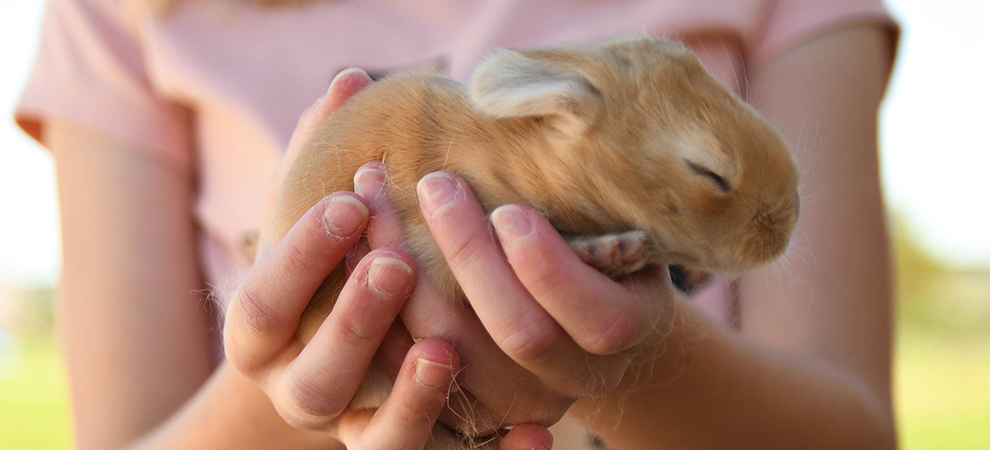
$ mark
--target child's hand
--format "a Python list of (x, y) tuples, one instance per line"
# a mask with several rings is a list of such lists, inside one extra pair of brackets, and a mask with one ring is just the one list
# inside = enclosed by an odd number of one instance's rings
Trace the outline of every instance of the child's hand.
[[(413, 344), (395, 319), (416, 282), (413, 260), (396, 246), (354, 250), (366, 228), (379, 242), (385, 236), (401, 245), (401, 233), (395, 231), (394, 213), (387, 198), (371, 197), (375, 192), (331, 194), (312, 207), (277, 245), (261, 241), (258, 259), (235, 292), (227, 312), (224, 334), (225, 351), (232, 366), (254, 381), (267, 395), (283, 419), (297, 428), (329, 431), (349, 448), (422, 448), (428, 441), (435, 421), (444, 407), (453, 378), (460, 368), (456, 350), (440, 339), (426, 339)], [(304, 113), (275, 180), (276, 187), (315, 126), (346, 99), (372, 82), (364, 72), (351, 70), (340, 73), (325, 96)], [(311, 341), (304, 346), (295, 337), (301, 314), (322, 281), (350, 253), (354, 266), (333, 310)], [(364, 378), (370, 363), (387, 338), (385, 353), (401, 359), (393, 388), (385, 403), (376, 410), (351, 411), (345, 409)], [(500, 449), (547, 447), (553, 440), (545, 428), (531, 425), (518, 427), (501, 439)], [(367, 185), (366, 174), (359, 172), (355, 186)]]
[[(435, 321), (437, 302), (419, 298), (430, 288), (421, 282), (401, 317), (414, 336), (443, 336), (458, 348), (465, 374), (458, 379), (460, 386), (481, 401), (473, 411), (490, 414), (495, 421), (551, 423), (558, 420), (575, 399), (600, 397), (613, 391), (634, 361), (652, 361), (649, 355), (670, 331), (673, 320), (674, 292), (665, 268), (647, 269), (619, 283), (586, 266), (542, 216), (527, 206), (507, 205), (493, 211), (491, 223), (467, 184), (456, 175), (440, 172), (425, 176), (418, 186), (421, 209), (449, 264), (490, 337), (479, 335), (461, 309), (448, 307), (451, 320)], [(445, 414), (441, 420), (458, 420)], [(499, 240), (493, 239), (492, 224)]]

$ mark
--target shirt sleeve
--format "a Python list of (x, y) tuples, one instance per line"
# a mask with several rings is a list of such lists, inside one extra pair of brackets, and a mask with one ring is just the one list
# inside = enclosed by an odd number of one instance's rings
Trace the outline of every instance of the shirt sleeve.
[(881, 0), (774, 0), (769, 4), (765, 14), (762, 32), (748, 47), (747, 64), (753, 67), (759, 67), (771, 61), (782, 54), (800, 45), (837, 29), (863, 24), (875, 24), (886, 31), (895, 49), (899, 36), (899, 27), (887, 10)]
[(123, 0), (49, 0), (44, 16), (38, 53), (30, 76), (15, 111), (15, 120), (24, 131), (43, 144), (43, 129), (47, 121), (53, 118), (70, 121), (129, 143), (129, 147), (159, 162), (187, 169), (191, 165), (188, 110), (157, 95), (149, 78), (139, 36), (126, 14)]

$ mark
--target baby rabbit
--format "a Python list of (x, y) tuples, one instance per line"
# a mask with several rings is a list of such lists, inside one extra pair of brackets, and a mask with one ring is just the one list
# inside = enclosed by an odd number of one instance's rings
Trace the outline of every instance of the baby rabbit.
[[(775, 258), (785, 250), (799, 213), (798, 172), (786, 144), (771, 125), (712, 76), (683, 44), (644, 37), (629, 37), (578, 47), (497, 52), (478, 66), (468, 88), (439, 74), (409, 73), (392, 76), (361, 91), (320, 125), (284, 179), (275, 207), (270, 240), (274, 245), (311, 206), (331, 191), (353, 190), (352, 174), (365, 162), (382, 160), (392, 182), (389, 193), (402, 218), (407, 244), (419, 267), (445, 294), (463, 295), (421, 215), (415, 195), (418, 179), (441, 168), (459, 174), (471, 185), (486, 211), (508, 203), (524, 203), (543, 213), (587, 262), (614, 278), (651, 264), (680, 264), (734, 275)], [(344, 267), (337, 267), (313, 298), (300, 326), (298, 338), (308, 342), (332, 307), (345, 279)], [(387, 394), (391, 383), (380, 368), (373, 367), (350, 407), (377, 407)], [(460, 448), (447, 443), (434, 448)]]

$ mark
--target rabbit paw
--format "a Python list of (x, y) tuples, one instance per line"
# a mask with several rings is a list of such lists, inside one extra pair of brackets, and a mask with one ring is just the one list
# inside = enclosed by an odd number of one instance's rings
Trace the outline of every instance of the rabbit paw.
[(575, 251), (582, 261), (598, 270), (611, 278), (618, 278), (635, 272), (643, 268), (649, 262), (647, 249), (648, 241), (646, 233), (642, 231), (628, 231), (628, 232), (591, 236), (575, 236), (568, 239), (568, 243)]

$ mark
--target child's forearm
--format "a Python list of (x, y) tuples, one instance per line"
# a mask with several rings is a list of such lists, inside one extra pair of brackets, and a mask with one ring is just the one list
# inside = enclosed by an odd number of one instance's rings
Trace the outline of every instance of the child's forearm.
[(678, 300), (675, 325), (670, 335), (652, 354), (644, 353), (628, 372), (619, 388), (604, 399), (579, 401), (570, 411), (617, 449), (694, 448), (805, 448), (877, 449), (894, 448), (896, 443), (890, 411), (880, 396), (854, 375), (810, 358), (768, 349), (713, 323), (687, 301)]
[(216, 449), (220, 448), (259, 449), (287, 448), (298, 449), (343, 449), (344, 447), (327, 433), (297, 429), (290, 426), (278, 415), (268, 397), (249, 380), (228, 365), (223, 363), (196, 396), (166, 423), (133, 445), (134, 449), (167, 449), (188, 448)]

